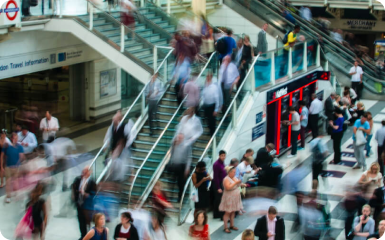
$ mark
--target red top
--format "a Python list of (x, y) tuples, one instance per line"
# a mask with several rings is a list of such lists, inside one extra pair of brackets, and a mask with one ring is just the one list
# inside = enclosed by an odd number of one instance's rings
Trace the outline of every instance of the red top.
[(207, 240), (210, 234), (209, 231), (209, 225), (207, 224), (205, 225), (204, 226), (203, 231), (198, 231), (194, 229), (195, 225), (190, 226), (189, 235), (195, 240)]
[(159, 194), (153, 193), (153, 203), (157, 208), (163, 210), (164, 212), (165, 208), (164, 205), (158, 200), (161, 200), (167, 202), (168, 202), (166, 197), (162, 191)]

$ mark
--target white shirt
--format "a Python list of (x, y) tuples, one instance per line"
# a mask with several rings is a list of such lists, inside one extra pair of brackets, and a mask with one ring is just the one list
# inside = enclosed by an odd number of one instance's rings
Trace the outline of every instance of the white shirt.
[(159, 79), (157, 79), (153, 82), (149, 82), (149, 83), (146, 88), (145, 93), (146, 97), (151, 100), (158, 100), (160, 97), (163, 90), (162, 84), (161, 83)]
[(242, 161), (237, 167), (241, 174), (242, 175), (247, 172), (249, 172), (249, 171), (253, 173), (253, 170), (250, 165), (247, 165), (246, 167), (245, 161)]
[[(275, 234), (275, 231), (277, 218), (275, 218), (272, 220), (269, 219), (268, 215), (266, 216), (267, 220), (267, 224), (268, 232)], [(274, 235), (270, 237), (269, 236), (268, 240), (275, 240), (275, 235)]]
[(357, 98), (357, 95), (355, 91), (353, 90), (355, 89), (350, 88), (349, 92), (351, 99), (353, 99)]
[(323, 109), (323, 105), (321, 101), (317, 98), (315, 98), (311, 103), (309, 110), (309, 114), (319, 114)]
[(219, 109), (220, 105), (220, 90), (217, 84), (212, 82), (209, 86), (206, 85), (202, 92), (203, 104), (206, 105), (210, 105), (215, 104), (215, 109), (216, 113)]
[(302, 7), (300, 10), (300, 14), (303, 19), (305, 19), (305, 20), (310, 22), (312, 19), (312, 15), (311, 10), (307, 7)]
[(299, 131), (300, 129), (300, 117), (298, 113), (299, 112), (296, 112), (292, 114), (292, 118), (291, 122), (294, 123), (294, 122), (298, 122), (298, 124), (292, 124), (291, 127), (292, 125), (291, 130), (294, 131)]
[(221, 85), (223, 81), (224, 83), (224, 88), (226, 89), (230, 89), (237, 77), (239, 77), (239, 73), (237, 68), (235, 64), (231, 62), (230, 62), (226, 68), (225, 64), (222, 64), (220, 70), (220, 75), (219, 80), (220, 78), (220, 83)]
[(354, 82), (360, 82), (361, 80), (361, 76), (363, 73), (363, 71), (361, 67), (359, 66), (355, 67), (354, 65), (350, 70), (349, 73), (353, 73), (356, 72), (353, 76), (352, 74), (351, 81)]
[(187, 145), (191, 145), (202, 135), (203, 131), (202, 123), (201, 122), (200, 118), (195, 115), (191, 116), (193, 117), (185, 116), (183, 117), (177, 127), (177, 130), (175, 136), (179, 134), (183, 134), (184, 136), (184, 140)]
[(76, 150), (76, 146), (74, 142), (71, 139), (62, 137), (64, 138), (58, 138), (53, 141), (50, 145), (51, 148), (52, 146), (52, 155), (57, 159), (59, 159), (65, 157), (70, 154), (72, 154), (68, 152), (68, 150), (72, 150), (72, 151)]
[(31, 132), (27, 132), (26, 136), (23, 135), (21, 130), (21, 132), (18, 133), (18, 143), (22, 144), (26, 143), (29, 145), (27, 146), (23, 146), (24, 153), (32, 153), (35, 148), (36, 148), (38, 144), (37, 143), (36, 135)]
[[(56, 133), (59, 128), (60, 128), (59, 125), (58, 119), (52, 116), (50, 120), (47, 120), (47, 118), (43, 118), (40, 123), (40, 129), (43, 129), (43, 133), (42, 138), (43, 136), (43, 140), (47, 141), (50, 135), (51, 136), (56, 137)], [(57, 129), (57, 130), (45, 131), (44, 129)]]

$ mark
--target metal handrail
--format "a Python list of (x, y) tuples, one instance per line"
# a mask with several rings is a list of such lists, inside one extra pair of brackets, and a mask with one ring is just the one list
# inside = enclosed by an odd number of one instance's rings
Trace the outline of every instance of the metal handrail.
[[(317, 31), (319, 30), (311, 24), (307, 24), (307, 22), (299, 16), (298, 15), (297, 13), (291, 12), (292, 14), (295, 18), (297, 22), (299, 22), (309, 30), (310, 30), (317, 35), (321, 35), (324, 39), (326, 41), (330, 44), (337, 48), (341, 48), (343, 51), (347, 52), (350, 57), (354, 57), (355, 55), (351, 50), (344, 46), (340, 44), (340, 45), (333, 39), (328, 35), (321, 31)], [(268, 1), (277, 7), (285, 8), (288, 12), (289, 11), (283, 4), (278, 1)], [(366, 63), (365, 66), (373, 70), (375, 66), (373, 64), (369, 63), (365, 60), (362, 61)], [(313, 19), (312, 18), (312, 23), (313, 23), (320, 24)], [(288, 4), (293, 7), (289, 2)], [(281, 6), (276, 6), (276, 5), (280, 5)]]
[[(124, 115), (118, 126), (119, 128), (121, 125), (125, 120), (125, 119), (129, 113), (139, 100), (140, 99), (142, 98), (142, 95), (146, 89), (150, 81), (146, 83), (146, 84), (142, 89), (134, 101)], [(108, 139), (103, 145), (89, 166), (89, 169), (91, 169), (95, 162), (107, 145), (109, 143), (110, 139)], [(165, 62), (170, 54), (172, 53), (173, 49), (171, 49), (164, 60), (161, 63), (157, 69), (155, 73), (157, 73)]]
[[(187, 98), (187, 94), (177, 109), (174, 113), (162, 132), (159, 136), (157, 140), (152, 147), (146, 157), (143, 161), (140, 167), (137, 171), (133, 180), (131, 184), (129, 192), (129, 197), (128, 202), (130, 205), (131, 200), (132, 192), (134, 186), (139, 175), (139, 174), (147, 161), (150, 157), (152, 153), (157, 146), (163, 136), (172, 122), (183, 105)], [(149, 184), (151, 182), (151, 178), (150, 180)], [(147, 189), (146, 187), (145, 191)]]
[[(198, 162), (202, 161), (204, 157), (207, 153), (213, 141), (222, 125), (226, 117), (230, 112), (230, 111), (242, 89), (244, 85), (247, 81), (247, 79), (254, 69), (254, 66), (256, 63), (261, 54), (259, 54), (253, 61), (251, 67), (245, 77), (237, 92), (233, 98), (233, 99), (229, 105), (224, 115), (223, 113), (222, 119), (216, 128), (216, 130), (209, 141)], [(193, 174), (195, 170), (195, 167), (194, 169), (186, 182), (181, 199), (179, 208), (178, 223), (179, 224), (181, 224), (180, 218), (182, 208), (183, 200), (185, 196), (186, 192), (191, 180)], [(183, 223), (184, 222), (187, 216), (183, 219)]]
[(204, 71), (208, 66), (213, 57), (216, 53), (216, 51), (214, 51), (210, 56), (205, 65), (203, 68), (203, 69), (197, 77), (196, 79), (199, 79), (202, 75)]

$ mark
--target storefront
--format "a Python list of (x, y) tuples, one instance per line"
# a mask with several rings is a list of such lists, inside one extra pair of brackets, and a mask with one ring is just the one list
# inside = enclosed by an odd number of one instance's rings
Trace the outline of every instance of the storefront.
[(299, 111), (298, 101), (303, 100), (309, 105), (311, 98), (311, 94), (316, 93), (320, 100), (324, 100), (323, 91), (317, 92), (317, 80), (324, 80), (328, 81), (330, 78), (330, 72), (317, 71), (308, 75), (273, 89), (267, 92), (267, 114), (266, 143), (273, 143), (276, 145), (277, 155), (280, 155), (290, 148), (291, 144), (291, 126), (285, 126), (281, 121), (287, 120), (291, 120), (291, 116), (288, 111), (288, 106), (293, 106)]

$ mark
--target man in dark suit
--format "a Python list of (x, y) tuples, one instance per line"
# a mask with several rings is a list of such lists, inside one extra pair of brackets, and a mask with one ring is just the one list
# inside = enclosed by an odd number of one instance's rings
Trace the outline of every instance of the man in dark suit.
[(330, 126), (329, 125), (329, 121), (333, 121), (334, 119), (334, 107), (333, 102), (335, 98), (335, 93), (331, 93), (329, 97), (325, 100), (324, 111), (325, 109), (325, 115), (326, 115), (328, 119), (329, 120), (325, 122), (326, 126), (326, 127), (328, 134), (331, 134), (331, 130), (332, 130)]
[[(373, 195), (369, 201), (369, 205), (376, 210), (374, 210), (373, 218), (376, 222), (377, 223), (378, 218), (385, 207), (384, 194), (385, 196), (385, 187), (380, 187), (376, 189), (375, 190), (373, 194)], [(384, 183), (385, 183), (385, 178), (383, 179)]]
[(90, 178), (91, 172), (87, 165), (83, 170), (81, 176), (76, 177), (72, 185), (72, 199), (76, 205), (80, 230), (81, 234), (81, 239), (83, 239), (87, 233), (87, 224), (89, 224), (91, 219), (90, 213), (88, 209), (93, 208), (93, 206), (89, 206), (92, 202), (92, 195), (96, 194), (97, 187), (95, 182)]
[(279, 240), (284, 240), (285, 238), (285, 230), (284, 219), (278, 216), (277, 215), (277, 210), (274, 206), (270, 206), (268, 212), (267, 216), (265, 215), (258, 219), (254, 230), (254, 235), (260, 238), (258, 239), (261, 240), (272, 240), (270, 239)]
[(262, 170), (264, 166), (268, 165), (273, 161), (273, 157), (271, 156), (270, 152), (275, 149), (275, 145), (272, 143), (270, 143), (265, 146), (266, 147), (261, 148), (258, 150), (257, 155), (254, 161), (255, 165), (262, 168)]
[(257, 53), (260, 54), (267, 52), (268, 48), (268, 44), (266, 36), (267, 33), (266, 32), (268, 27), (268, 23), (265, 23), (262, 28), (263, 29), (259, 32), (258, 36), (257, 49)]

